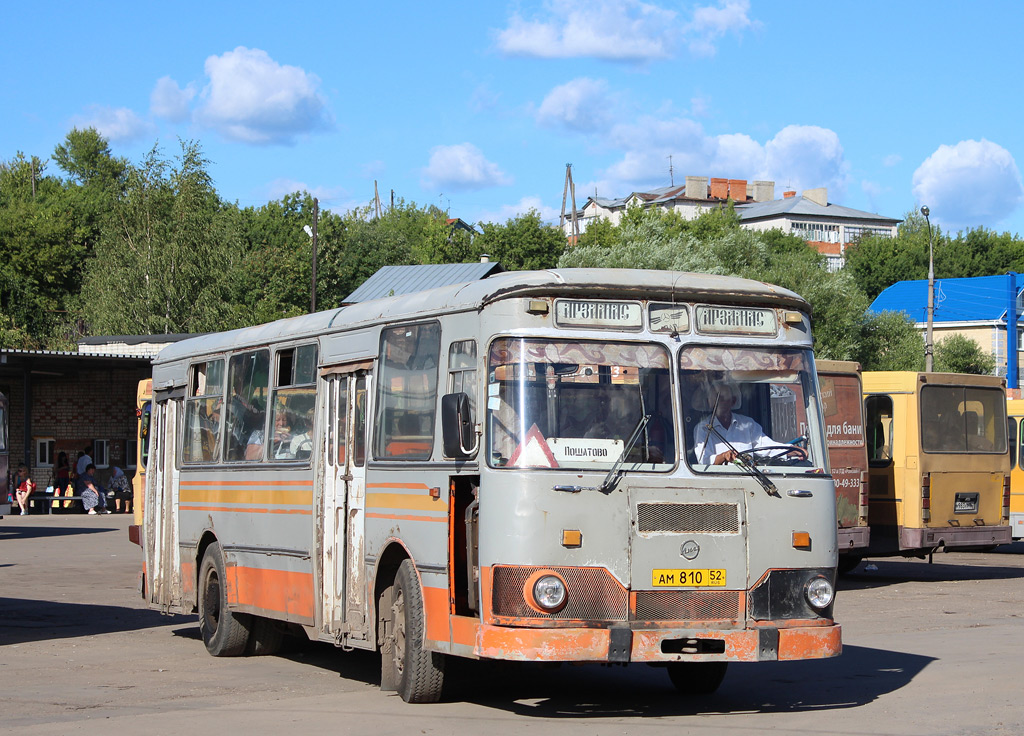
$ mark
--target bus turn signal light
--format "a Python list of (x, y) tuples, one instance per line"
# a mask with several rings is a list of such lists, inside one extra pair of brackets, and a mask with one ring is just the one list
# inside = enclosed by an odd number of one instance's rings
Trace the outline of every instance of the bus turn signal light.
[(792, 547), (799, 549), (811, 549), (811, 540), (809, 532), (798, 532), (794, 531), (792, 535)]
[(579, 530), (562, 530), (562, 545), (567, 548), (577, 548), (582, 546), (582, 532)]

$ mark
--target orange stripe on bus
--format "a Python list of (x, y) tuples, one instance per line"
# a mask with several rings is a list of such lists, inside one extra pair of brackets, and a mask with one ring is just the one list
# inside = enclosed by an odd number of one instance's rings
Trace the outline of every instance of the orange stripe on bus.
[(311, 509), (282, 509), (260, 508), (234, 507), (222, 507), (206, 505), (197, 505), (195, 506), (179, 506), (179, 510), (200, 511), (212, 511), (242, 513), (259, 513), (312, 515)]
[(405, 510), (434, 511), (447, 511), (447, 499), (442, 500), (428, 495), (422, 495), (387, 493), (366, 493), (365, 500), (366, 507), (389, 508)]
[(313, 496), (312, 490), (286, 490), (268, 489), (264, 490), (248, 489), (234, 490), (226, 489), (198, 488), (182, 489), (179, 495), (179, 503), (213, 502), (312, 506)]
[(368, 488), (389, 488), (413, 490), (430, 490), (428, 485), (420, 483), (370, 483), (365, 486)]
[(226, 569), (226, 593), (229, 604), (250, 606), (266, 610), (284, 613), (294, 617), (300, 617), (312, 621), (314, 614), (313, 576), (309, 573), (284, 571), (235, 566)]
[(390, 514), (374, 513), (368, 512), (364, 515), (368, 518), (372, 518), (415, 521), (440, 522), (447, 523), (447, 517), (434, 517)]
[(426, 627), (425, 638), (434, 641), (448, 642), (450, 640), (448, 588), (424, 587), (423, 592), (425, 619)]
[(312, 487), (314, 483), (310, 480), (295, 480), (289, 481), (268, 479), (263, 481), (209, 480), (202, 480), (180, 481), (179, 486), (222, 487), (255, 486), (301, 486)]

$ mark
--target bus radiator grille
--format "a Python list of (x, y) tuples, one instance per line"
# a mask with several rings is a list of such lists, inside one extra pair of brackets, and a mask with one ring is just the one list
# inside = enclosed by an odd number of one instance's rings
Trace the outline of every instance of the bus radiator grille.
[[(625, 621), (628, 617), (628, 597), (624, 588), (602, 568), (538, 567), (498, 566), (493, 569), (492, 594), (492, 610), (495, 615), (501, 616), (592, 621)], [(557, 573), (565, 581), (567, 590), (567, 604), (559, 611), (552, 614), (541, 613), (526, 601), (524, 587), (531, 575), (542, 570), (549, 570)]]
[(739, 533), (739, 510), (737, 504), (725, 503), (699, 504), (655, 503), (640, 503), (637, 508), (637, 525), (640, 533), (659, 532), (682, 533)]
[(635, 593), (635, 621), (736, 621), (740, 618), (741, 608), (741, 591), (721, 591), (701, 590), (697, 591), (665, 590), (663, 591), (639, 591)]

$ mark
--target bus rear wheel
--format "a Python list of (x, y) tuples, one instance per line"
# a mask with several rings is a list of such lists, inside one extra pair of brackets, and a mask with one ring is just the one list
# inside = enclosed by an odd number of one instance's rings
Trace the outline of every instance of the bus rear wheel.
[(211, 655), (220, 657), (244, 655), (250, 637), (252, 618), (246, 614), (233, 613), (228, 607), (226, 593), (226, 575), (223, 554), (219, 543), (214, 542), (207, 549), (200, 568), (198, 609), (200, 630), (207, 649)]
[(673, 685), (684, 695), (704, 695), (714, 693), (720, 686), (725, 676), (728, 666), (728, 662), (674, 662), (667, 665), (668, 675)]
[(404, 701), (410, 703), (426, 703), (439, 701), (442, 692), (444, 676), (444, 655), (424, 649), (425, 618), (422, 592), (411, 560), (404, 560), (400, 565), (391, 594), (389, 645), (382, 648), (382, 669), (388, 670), (386, 679), (392, 683)]

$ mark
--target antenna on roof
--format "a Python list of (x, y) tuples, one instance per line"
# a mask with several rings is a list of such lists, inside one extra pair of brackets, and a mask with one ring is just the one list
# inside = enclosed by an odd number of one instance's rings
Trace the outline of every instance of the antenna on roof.
[(672, 156), (671, 153), (668, 157), (669, 163), (670, 183), (674, 188), (674, 171), (672, 161)]

